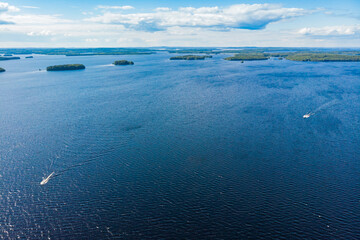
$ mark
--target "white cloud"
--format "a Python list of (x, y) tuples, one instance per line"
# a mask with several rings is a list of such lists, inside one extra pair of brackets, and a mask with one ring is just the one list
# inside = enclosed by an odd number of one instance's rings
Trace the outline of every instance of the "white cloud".
[(171, 8), (165, 7), (159, 7), (154, 10), (156, 11), (171, 11)]
[(30, 32), (26, 34), (29, 36), (53, 36), (56, 34), (49, 30), (43, 30), (39, 32)]
[(20, 9), (14, 6), (10, 5), (9, 4), (4, 2), (0, 2), (0, 13), (3, 12), (18, 12)]
[[(120, 12), (123, 10), (134, 9), (130, 6), (100, 6), (96, 12), (83, 12), (87, 19), (66, 19), (63, 15), (28, 14), (25, 10), (21, 12), (17, 7), (2, 3), (0, 3), (0, 30), (1, 36), (0, 43), (5, 46), (12, 47), (81, 47), (102, 46), (106, 47), (171, 46), (186, 46), (190, 47), (205, 46), (300, 46), (317, 46), (324, 47), (347, 46), (360, 46), (358, 40), (359, 26), (351, 22), (351, 26), (340, 26), (320, 28), (305, 28), (300, 30), (291, 28), (292, 21), (283, 24), (279, 24), (266, 28), (268, 24), (308, 14), (314, 12), (299, 8), (285, 8), (280, 5), (268, 4), (243, 4), (226, 7), (202, 7), (196, 8), (190, 7), (175, 9), (163, 7), (157, 8), (149, 12)], [(315, 39), (312, 35), (324, 35)], [(340, 42), (339, 37), (326, 37), (330, 35), (342, 37)], [(250, 31), (250, 30), (264, 29), (260, 31)]]
[(13, 22), (8, 20), (4, 14), (11, 12), (18, 12), (20, 9), (14, 6), (10, 5), (9, 4), (4, 2), (0, 2), (0, 25), (14, 24)]
[(84, 40), (87, 42), (98, 42), (98, 39), (94, 38), (88, 38)]
[(164, 30), (170, 27), (178, 26), (183, 27), (224, 28), (229, 28), (248, 29), (255, 30), (264, 28), (270, 23), (304, 15), (310, 12), (300, 8), (284, 8), (279, 5), (271, 4), (238, 4), (226, 8), (212, 7), (207, 7), (195, 8), (191, 7), (181, 8), (175, 11), (170, 11), (170, 9), (156, 9), (155, 12), (145, 13), (135, 13), (129, 14), (105, 12), (101, 15), (87, 19), (87, 21), (109, 24), (120, 24), (136, 30), (155, 31)]
[(8, 21), (12, 22), (16, 24), (30, 25), (32, 24), (45, 25), (49, 25), (61, 23), (70, 23), (74, 22), (72, 20), (62, 19), (60, 15), (43, 15), (31, 14), (17, 15), (13, 15), (5, 14), (3, 16), (6, 21)]
[(22, 6), (22, 8), (31, 9), (37, 9), (40, 7), (32, 6)]
[(126, 5), (128, 6), (108, 6), (100, 5), (96, 7), (98, 8), (96, 9), (103, 9), (110, 10), (108, 9), (119, 10), (130, 10), (135, 8), (131, 6)]
[(82, 14), (85, 15), (93, 15), (93, 12), (89, 12), (83, 11)]
[(353, 26), (328, 26), (316, 28), (311, 27), (307, 28), (302, 28), (297, 32), (303, 35), (326, 36), (347, 35), (349, 35), (360, 34), (360, 25), (355, 25)]

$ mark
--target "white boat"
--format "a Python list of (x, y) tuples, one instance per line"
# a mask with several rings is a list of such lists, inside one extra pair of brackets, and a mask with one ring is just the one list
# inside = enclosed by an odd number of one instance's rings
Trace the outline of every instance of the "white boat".
[(304, 115), (303, 116), (304, 119), (308, 118), (312, 115), (314, 115), (314, 113), (310, 113), (312, 112), (308, 113)]
[(48, 184), (48, 182), (52, 176), (53, 176), (55, 172), (52, 172), (47, 178), (43, 178), (43, 179), (40, 183), (40, 185), (45, 185), (47, 182)]

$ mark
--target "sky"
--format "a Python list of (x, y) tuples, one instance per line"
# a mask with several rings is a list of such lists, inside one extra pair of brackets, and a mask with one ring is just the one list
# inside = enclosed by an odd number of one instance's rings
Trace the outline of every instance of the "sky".
[(339, 1), (331, 0), (242, 0), (237, 1), (231, 0), (185, 0), (181, 1), (163, 0), (86, 0), (55, 0), (13, 0), (4, 2), (0, 1), (0, 48), (15, 47), (155, 47), (163, 46), (176, 47), (242, 47), (246, 46), (271, 47), (360, 47), (360, 0), (343, 0)]

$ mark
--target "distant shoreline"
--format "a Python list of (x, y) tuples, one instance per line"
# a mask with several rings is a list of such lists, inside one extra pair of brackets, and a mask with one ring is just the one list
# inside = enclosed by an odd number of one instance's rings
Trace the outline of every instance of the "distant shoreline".
[[(360, 49), (338, 48), (279, 48), (261, 48), (249, 47), (247, 48), (161, 48), (163, 49), (155, 48), (0, 48), (0, 61), (11, 60), (17, 60), (21, 58), (13, 55), (18, 55), (25, 54), (29, 55), (33, 54), (54, 55), (58, 55), (71, 57), (84, 56), (105, 56), (128, 55), (150, 55), (159, 53), (180, 54), (187, 54), (185, 55), (171, 56), (169, 60), (203, 60), (219, 54), (233, 54), (233, 56), (229, 56), (222, 59), (229, 61), (252, 61), (267, 60), (271, 58), (276, 58), (280, 60), (286, 59), (291, 61), (314, 62), (360, 62)], [(24, 58), (32, 58), (32, 56), (28, 56)]]

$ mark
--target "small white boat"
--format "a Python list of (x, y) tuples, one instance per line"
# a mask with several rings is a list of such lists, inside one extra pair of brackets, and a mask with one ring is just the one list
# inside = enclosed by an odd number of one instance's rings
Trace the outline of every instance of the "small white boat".
[(314, 115), (314, 113), (308, 113), (304, 115), (303, 116), (304, 119), (308, 118), (312, 115)]
[(56, 172), (52, 172), (47, 178), (43, 178), (43, 179), (40, 183), (40, 185), (44, 185), (47, 184), (50, 179), (54, 174)]

